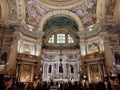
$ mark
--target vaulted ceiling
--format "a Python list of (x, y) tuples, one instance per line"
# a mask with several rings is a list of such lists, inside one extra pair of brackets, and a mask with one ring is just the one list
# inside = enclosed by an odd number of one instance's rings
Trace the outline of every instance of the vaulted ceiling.
[[(40, 25), (40, 23), (43, 17), (50, 12), (57, 10), (61, 11), (62, 10), (66, 10), (73, 13), (79, 17), (82, 23), (82, 26), (85, 28), (97, 23), (101, 22), (100, 21), (105, 19), (105, 17), (109, 11), (112, 11), (113, 15), (118, 22), (120, 21), (120, 0), (0, 0), (0, 22), (3, 23), (13, 23), (20, 22), (24, 21), (28, 26), (38, 29)], [(110, 1), (112, 2), (107, 2)]]
[[(82, 21), (84, 26), (88, 26), (92, 24), (96, 23), (96, 5), (97, 7), (96, 3), (97, 4), (96, 0), (83, 0), (85, 1), (81, 1), (81, 3), (80, 3), (76, 6), (69, 8), (66, 9), (69, 10), (74, 13), (78, 15), (78, 17), (80, 17)], [(50, 8), (50, 6), (48, 7), (43, 6), (40, 4), (35, 0), (31, 1), (33, 0), (26, 0), (26, 7), (27, 5), (26, 10), (27, 10), (26, 17), (27, 15), (26, 22), (31, 25), (38, 27), (36, 26), (38, 25), (40, 20), (44, 15), (52, 10), (54, 10), (54, 8)], [(58, 4), (58, 1), (62, 3), (65, 2), (63, 3), (67, 3), (69, 2), (67, 1), (72, 1), (74, 0), (70, 0), (66, 1), (67, 0), (39, 0), (43, 2), (44, 1), (44, 3), (49, 4), (45, 1), (52, 2), (56, 2), (52, 4), (58, 5), (57, 4)], [(65, 7), (61, 5), (63, 5), (64, 4), (59, 4), (59, 6)], [(75, 0), (77, 3), (78, 1), (79, 0)], [(60, 7), (59, 7), (60, 9), (62, 8)], [(72, 2), (71, 4), (73, 4)]]

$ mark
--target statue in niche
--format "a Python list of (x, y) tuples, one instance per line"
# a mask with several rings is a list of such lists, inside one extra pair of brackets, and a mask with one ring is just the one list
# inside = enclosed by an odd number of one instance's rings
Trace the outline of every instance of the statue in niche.
[(49, 65), (48, 73), (51, 73), (52, 71), (52, 65)]
[(7, 52), (5, 52), (1, 55), (0, 60), (1, 58), (1, 64), (6, 64), (7, 58)]
[(71, 73), (74, 73), (74, 67), (71, 65), (70, 64), (71, 69)]
[(63, 73), (63, 67), (61, 62), (59, 65), (59, 73)]
[(56, 64), (54, 64), (54, 74), (56, 74)]

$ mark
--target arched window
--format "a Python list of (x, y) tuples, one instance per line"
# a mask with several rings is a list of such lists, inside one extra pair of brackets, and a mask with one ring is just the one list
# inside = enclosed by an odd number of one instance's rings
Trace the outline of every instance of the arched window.
[(52, 35), (49, 40), (48, 43), (54, 43), (54, 35)]
[[(69, 34), (61, 33), (57, 33), (55, 36), (54, 34), (49, 38), (48, 43), (52, 43), (50, 44), (54, 43), (61, 44), (70, 43), (74, 43), (74, 41), (73, 37)], [(56, 38), (56, 42), (55, 40)]]
[(74, 43), (74, 41), (72, 37), (68, 34), (68, 43)]
[(65, 43), (65, 34), (57, 34), (57, 43)]

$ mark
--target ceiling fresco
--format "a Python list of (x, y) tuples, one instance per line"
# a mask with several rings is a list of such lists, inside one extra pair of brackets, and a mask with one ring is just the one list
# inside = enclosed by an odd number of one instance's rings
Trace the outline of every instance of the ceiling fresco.
[(44, 7), (39, 5), (36, 1), (37, 0), (26, 0), (26, 23), (35, 27), (38, 27), (39, 25), (40, 20), (42, 16), (46, 14), (50, 9)]
[[(85, 27), (93, 24), (96, 23), (96, 5), (97, 1), (95, 0), (86, 0), (82, 2), (80, 2), (82, 3), (77, 6), (71, 9), (71, 11), (79, 16), (83, 23), (83, 24)], [(47, 8), (41, 5), (36, 1), (38, 0), (26, 0), (26, 24), (27, 22), (30, 26), (31, 25), (35, 27), (38, 27), (39, 25), (40, 20), (42, 17), (44, 15), (51, 10), (52, 10), (54, 9)], [(67, 0), (49, 0), (50, 1), (59, 2), (63, 2)], [(72, 0), (68, 0), (66, 1), (70, 1)], [(41, 1), (43, 0), (39, 0)], [(46, 0), (44, 0), (46, 1), (48, 1)]]
[[(19, 1), (15, 0), (6, 0), (2, 2), (6, 2), (8, 3), (3, 6), (8, 5), (8, 8), (7, 13), (9, 13), (9, 15), (8, 16), (5, 11), (5, 15), (10, 17), (9, 18), (9, 19), (17, 21), (15, 20), (19, 19), (17, 20), (21, 20), (25, 19), (26, 24), (36, 28), (39, 28), (39, 24), (43, 16), (47, 15), (48, 13), (53, 11), (56, 10), (65, 10), (71, 12), (75, 14), (79, 17), (82, 22), (83, 26), (83, 28), (85, 28), (92, 25), (96, 23), (98, 19), (98, 16), (99, 15), (97, 12), (97, 4), (99, 0), (17, 0)], [(116, 5), (116, 0), (106, 0), (106, 4), (103, 0), (100, 2), (104, 4), (102, 4), (98, 5), (100, 8), (100, 6), (102, 7), (103, 5), (103, 8), (101, 8), (106, 10), (103, 10), (103, 13), (105, 13), (105, 15), (112, 14), (114, 13), (115, 3)], [(59, 4), (58, 8), (61, 5), (63, 5), (63, 6), (60, 7), (65, 7), (64, 5), (68, 6), (71, 4), (71, 5), (76, 4), (75, 6), (73, 8), (73, 6), (69, 8), (64, 8), (64, 9), (62, 8), (58, 9), (52, 8), (52, 3), (53, 4), (54, 4), (53, 6), (57, 5), (59, 2)], [(21, 14), (21, 16), (24, 12), (24, 18), (18, 19), (20, 16), (19, 14)], [(0, 8), (0, 19), (2, 15), (1, 5)], [(47, 7), (46, 5), (43, 5), (45, 4), (49, 4), (49, 5), (51, 4), (51, 6), (51, 7)], [(120, 13), (120, 9), (118, 9), (118, 14)], [(42, 2), (45, 3), (43, 4), (42, 4), (39, 2)], [(20, 12), (20, 10), (23, 10), (23, 12)], [(117, 16), (120, 18), (120, 15)], [(98, 14), (97, 16), (96, 14), (97, 13)], [(99, 17), (101, 17), (103, 16), (99, 16)], [(20, 3), (21, 1), (21, 5)], [(50, 3), (48, 2), (52, 2)], [(75, 3), (79, 3), (77, 4)]]
[(74, 8), (73, 9), (72, 11), (78, 15), (82, 21), (83, 22), (83, 26), (85, 26), (85, 27), (93, 24), (96, 23), (96, 12), (97, 0), (89, 0), (82, 2), (80, 5)]

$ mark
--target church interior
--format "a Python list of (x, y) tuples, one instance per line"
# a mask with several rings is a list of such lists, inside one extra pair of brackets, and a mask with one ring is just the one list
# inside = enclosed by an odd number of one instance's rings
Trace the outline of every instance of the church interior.
[[(99, 82), (110, 81), (113, 90), (119, 90), (114, 88), (120, 87), (120, 0), (0, 0), (0, 83), (2, 88), (3, 84), (7, 86), (8, 82), (9, 83), (13, 84), (14, 82), (27, 84), (32, 83), (36, 81), (37, 83), (46, 82), (48, 83), (52, 81), (52, 82), (61, 84), (70, 82), (73, 83), (75, 82), (80, 83), (84, 86), (86, 82), (86, 84), (98, 84)], [(67, 89), (70, 90), (80, 90), (78, 89)], [(66, 89), (58, 89), (61, 90), (68, 90)], [(105, 90), (111, 90), (110, 88)], [(5, 89), (0, 89), (1, 90)]]

